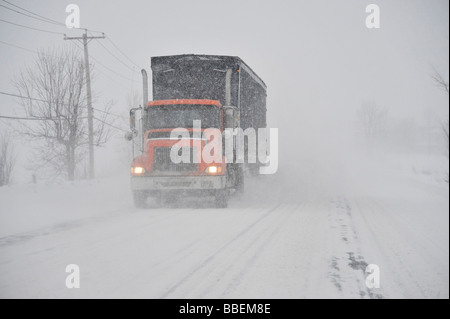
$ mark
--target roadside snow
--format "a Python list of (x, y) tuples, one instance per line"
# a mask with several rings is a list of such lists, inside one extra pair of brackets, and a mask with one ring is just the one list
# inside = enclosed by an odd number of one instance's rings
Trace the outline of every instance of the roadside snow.
[(131, 196), (129, 188), (129, 176), (124, 176), (106, 179), (87, 181), (63, 182), (56, 184), (34, 184), (16, 185), (0, 188), (0, 237), (51, 227), (57, 225), (63, 225), (70, 222), (81, 221), (87, 218), (110, 213), (118, 208), (132, 208)]
[[(228, 209), (216, 209), (209, 205), (199, 205), (191, 202), (184, 208), (171, 202), (167, 208), (139, 210), (132, 206), (128, 177), (121, 177), (52, 185), (20, 185), (0, 188), (0, 298), (20, 297), (59, 298), (137, 297), (144, 298), (449, 298), (449, 207), (448, 184), (440, 178), (449, 165), (429, 158), (370, 156), (354, 155), (352, 162), (320, 163), (306, 160), (299, 165), (284, 166), (277, 175), (260, 177), (247, 181), (245, 198), (233, 198)], [(379, 265), (381, 273), (381, 289), (368, 289), (365, 284), (365, 267), (369, 264)], [(81, 289), (67, 289), (65, 267), (69, 264), (78, 264), (81, 271)], [(425, 167), (433, 167), (432, 174), (423, 173)]]

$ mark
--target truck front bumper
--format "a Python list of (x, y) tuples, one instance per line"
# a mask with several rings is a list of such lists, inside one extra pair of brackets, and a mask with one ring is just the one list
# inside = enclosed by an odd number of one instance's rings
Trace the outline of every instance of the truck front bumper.
[(217, 189), (222, 189), (226, 187), (226, 176), (131, 176), (131, 190), (156, 190), (160, 191), (167, 190), (204, 190), (208, 189), (212, 190)]

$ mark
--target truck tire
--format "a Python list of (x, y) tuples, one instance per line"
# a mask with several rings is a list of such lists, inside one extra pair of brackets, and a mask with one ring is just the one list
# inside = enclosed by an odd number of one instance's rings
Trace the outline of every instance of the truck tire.
[(225, 188), (225, 190), (220, 190), (216, 192), (215, 197), (215, 207), (218, 208), (227, 208), (228, 206), (228, 192)]
[(134, 204), (136, 208), (146, 208), (147, 197), (147, 193), (144, 191), (133, 191), (133, 196)]

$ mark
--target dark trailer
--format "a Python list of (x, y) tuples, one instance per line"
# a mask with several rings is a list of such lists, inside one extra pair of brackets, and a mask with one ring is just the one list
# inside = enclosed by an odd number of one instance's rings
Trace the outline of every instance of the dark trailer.
[(186, 99), (205, 99), (218, 100), (223, 105), (236, 106), (240, 111), (240, 127), (244, 130), (249, 127), (258, 128), (266, 128), (266, 86), (259, 76), (238, 57), (227, 56), (201, 55), (188, 54), (184, 55), (151, 57), (153, 100)]

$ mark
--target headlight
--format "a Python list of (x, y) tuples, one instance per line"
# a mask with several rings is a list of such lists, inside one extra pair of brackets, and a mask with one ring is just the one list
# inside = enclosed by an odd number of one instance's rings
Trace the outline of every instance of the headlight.
[(131, 167), (131, 174), (136, 175), (140, 175), (144, 173), (145, 173), (145, 169), (142, 167)]
[(209, 166), (205, 171), (206, 173), (211, 174), (217, 174), (222, 172), (222, 167), (220, 166)]

